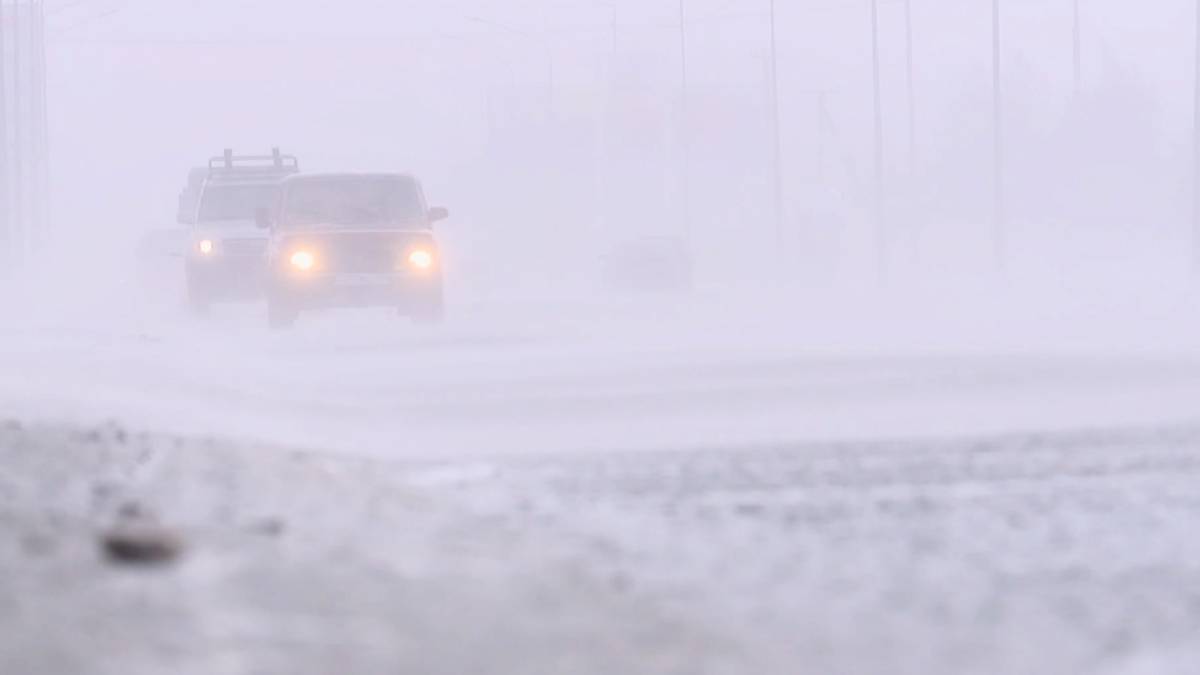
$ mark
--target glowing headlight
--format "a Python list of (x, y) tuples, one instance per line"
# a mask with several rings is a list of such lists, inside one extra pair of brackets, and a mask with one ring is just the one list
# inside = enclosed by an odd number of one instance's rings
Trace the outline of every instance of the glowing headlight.
[(313, 254), (307, 251), (301, 250), (293, 253), (290, 258), (291, 265), (296, 268), (303, 271), (307, 271), (313, 268), (315, 261)]
[(197, 249), (201, 255), (210, 255), (214, 252), (215, 248), (213, 241), (206, 239), (197, 242)]
[(424, 270), (432, 267), (434, 262), (433, 254), (430, 251), (422, 249), (418, 249), (410, 252), (407, 258), (409, 264), (418, 269)]

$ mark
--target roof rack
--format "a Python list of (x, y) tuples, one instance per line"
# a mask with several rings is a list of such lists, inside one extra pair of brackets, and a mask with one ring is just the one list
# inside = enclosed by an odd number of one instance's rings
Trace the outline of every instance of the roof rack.
[(235, 175), (244, 176), (250, 175), (271, 176), (288, 175), (299, 172), (299, 162), (297, 156), (282, 154), (277, 146), (270, 155), (235, 155), (232, 149), (225, 149), (222, 156), (214, 157), (209, 160), (208, 169), (210, 177), (217, 175), (231, 176)]

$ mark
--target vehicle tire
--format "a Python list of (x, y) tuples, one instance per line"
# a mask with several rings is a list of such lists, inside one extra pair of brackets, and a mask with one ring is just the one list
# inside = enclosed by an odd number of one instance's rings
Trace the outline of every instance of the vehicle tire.
[(413, 322), (423, 325), (436, 325), (442, 323), (444, 319), (444, 308), (440, 305), (420, 308), (412, 311), (409, 314)]
[(204, 316), (208, 314), (211, 306), (211, 301), (208, 293), (196, 285), (189, 283), (187, 290), (187, 304), (192, 313), (200, 316)]
[(433, 325), (441, 323), (444, 318), (444, 303), (440, 288), (428, 296), (420, 299), (409, 307), (401, 309), (401, 314), (409, 316), (415, 323), (426, 325)]
[(269, 298), (267, 304), (267, 318), (269, 327), (273, 329), (284, 329), (292, 327), (298, 319), (299, 312), (293, 305), (279, 299), (273, 298)]

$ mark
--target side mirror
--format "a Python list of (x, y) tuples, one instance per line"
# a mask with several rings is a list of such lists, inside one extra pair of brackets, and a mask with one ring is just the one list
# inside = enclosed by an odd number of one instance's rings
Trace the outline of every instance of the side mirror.
[(449, 211), (444, 207), (431, 207), (428, 212), (428, 219), (431, 223), (440, 221), (449, 218)]
[(273, 223), (273, 214), (271, 208), (261, 207), (255, 210), (255, 218), (257, 227), (264, 229), (268, 229), (272, 227)]

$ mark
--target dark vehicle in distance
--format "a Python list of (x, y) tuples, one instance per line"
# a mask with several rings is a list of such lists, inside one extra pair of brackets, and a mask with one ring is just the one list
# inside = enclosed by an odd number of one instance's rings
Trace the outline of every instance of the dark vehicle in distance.
[(602, 258), (604, 282), (607, 287), (613, 290), (628, 292), (678, 292), (691, 290), (693, 282), (692, 260), (688, 244), (678, 237), (660, 236), (646, 236), (624, 242)]
[(258, 211), (258, 225), (270, 231), (267, 255), (267, 310), (269, 323), (276, 328), (290, 326), (304, 310), (339, 307), (390, 306), (420, 322), (438, 321), (444, 312), (441, 263), (432, 224), (449, 216), (445, 208), (428, 208), (420, 183), (412, 176), (400, 174), (309, 174), (290, 177), (280, 183), (274, 205)]
[(194, 310), (203, 311), (216, 301), (255, 297), (261, 295), (267, 238), (256, 226), (256, 215), (259, 209), (270, 205), (275, 198), (279, 180), (299, 172), (299, 160), (276, 149), (269, 155), (236, 157), (230, 149), (210, 160), (207, 172), (192, 205), (186, 194), (181, 195), (181, 219), (192, 227), (185, 265), (188, 303)]

